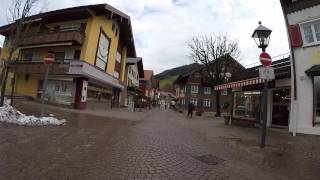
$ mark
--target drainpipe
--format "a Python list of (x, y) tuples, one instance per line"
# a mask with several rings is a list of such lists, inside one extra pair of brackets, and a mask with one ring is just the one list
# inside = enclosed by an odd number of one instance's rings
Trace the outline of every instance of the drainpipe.
[[(298, 123), (297, 113), (297, 84), (295, 59), (294, 51), (293, 50), (294, 48), (291, 43), (290, 38), (288, 35), (288, 39), (290, 49), (290, 53), (291, 57), (290, 57), (292, 61), (292, 69), (293, 75), (291, 75), (291, 77), (293, 76), (293, 90), (294, 88), (293, 97), (293, 103), (290, 103), (294, 106), (292, 107), (291, 108), (293, 113), (290, 115), (294, 117), (290, 117), (293, 121), (293, 126), (292, 130), (293, 132), (293, 136), (296, 136)], [(285, 12), (284, 5), (283, 1), (280, 1), (284, 17), (286, 26), (287, 32), (289, 35), (289, 29), (288, 31), (289, 23), (288, 18), (286, 13)], [(292, 101), (292, 98), (291, 99)]]

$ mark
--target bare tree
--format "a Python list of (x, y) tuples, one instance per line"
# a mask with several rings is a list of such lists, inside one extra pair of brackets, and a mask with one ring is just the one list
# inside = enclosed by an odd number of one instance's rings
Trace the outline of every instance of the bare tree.
[[(227, 35), (221, 35), (217, 36), (213, 35), (207, 35), (203, 36), (199, 36), (192, 38), (188, 44), (190, 51), (190, 55), (194, 62), (204, 65), (205, 74), (204, 76), (209, 78), (209, 83), (212, 87), (219, 84), (224, 83), (225, 79), (225, 75), (227, 71), (227, 67), (229, 66), (231, 58), (236, 59), (239, 57), (240, 52), (238, 42), (233, 40), (230, 40)], [(219, 91), (216, 91), (216, 116), (221, 116), (220, 107), (220, 95)]]
[[(12, 2), (11, 6), (8, 10), (8, 20), (10, 31), (7, 37), (6, 38), (6, 44), (5, 45), (8, 51), (8, 57), (7, 61), (4, 61), (1, 77), (1, 95), (0, 106), (3, 106), (4, 98), (8, 75), (8, 62), (12, 61), (13, 57), (13, 54), (18, 50), (19, 44), (25, 33), (26, 33), (31, 21), (27, 17), (31, 16), (37, 6), (39, 0), (12, 0)], [(14, 85), (16, 76), (14, 73), (13, 83)], [(15, 87), (12, 87), (12, 92), (14, 88)]]

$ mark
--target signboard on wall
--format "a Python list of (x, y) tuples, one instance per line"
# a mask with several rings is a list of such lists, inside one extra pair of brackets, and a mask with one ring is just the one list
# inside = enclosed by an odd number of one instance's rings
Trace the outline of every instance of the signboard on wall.
[(274, 68), (272, 67), (266, 66), (264, 67), (260, 67), (259, 70), (259, 78), (262, 79), (267, 80), (271, 80), (275, 79), (274, 70)]
[(88, 82), (89, 81), (83, 80), (82, 93), (81, 102), (86, 102), (87, 96)]

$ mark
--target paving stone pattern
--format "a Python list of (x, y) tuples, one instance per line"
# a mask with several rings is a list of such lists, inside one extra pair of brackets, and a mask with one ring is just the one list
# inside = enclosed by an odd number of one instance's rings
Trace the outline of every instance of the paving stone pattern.
[[(184, 125), (188, 120), (182, 115), (170, 110), (166, 111), (154, 109), (139, 114), (140, 120), (127, 120), (56, 110), (55, 114), (68, 120), (68, 124), (61, 127), (27, 127), (0, 123), (0, 179), (30, 179), (75, 180), (82, 179), (86, 180), (105, 179), (170, 179), (174, 180), (219, 179), (234, 179), (238, 180), (245, 179), (295, 179), (289, 175), (273, 171), (272, 167), (261, 165), (256, 158), (250, 158), (247, 153), (227, 145), (222, 140), (210, 139), (197, 131)], [(210, 155), (222, 160), (214, 166), (201, 161), (196, 157)], [(22, 108), (27, 112), (34, 111), (29, 107)], [(129, 116), (135, 116), (132, 112)]]

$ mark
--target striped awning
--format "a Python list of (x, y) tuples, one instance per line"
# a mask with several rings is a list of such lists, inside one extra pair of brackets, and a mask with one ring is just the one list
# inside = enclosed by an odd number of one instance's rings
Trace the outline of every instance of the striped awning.
[(246, 86), (251, 85), (259, 84), (263, 83), (263, 80), (258, 77), (256, 78), (250, 79), (234, 82), (232, 82), (220, 85), (214, 87), (214, 90), (221, 90), (230, 88), (234, 88)]

